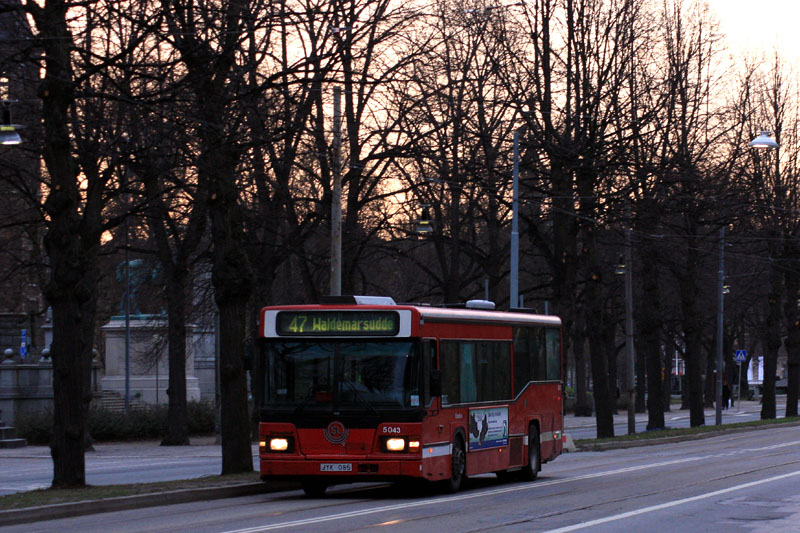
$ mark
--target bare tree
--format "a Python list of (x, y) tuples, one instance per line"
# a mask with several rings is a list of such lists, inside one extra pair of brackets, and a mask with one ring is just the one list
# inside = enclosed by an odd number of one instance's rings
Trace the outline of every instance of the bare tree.
[(798, 389), (800, 385), (800, 334), (797, 306), (799, 283), (797, 259), (797, 181), (798, 171), (796, 142), (798, 134), (797, 86), (785, 62), (776, 52), (768, 71), (762, 74), (761, 83), (756, 79), (752, 86), (746, 117), (752, 134), (767, 127), (773, 130), (778, 147), (771, 154), (752, 150), (749, 165), (753, 193), (757, 203), (752, 213), (759, 221), (764, 234), (765, 254), (768, 260), (766, 307), (761, 333), (764, 349), (764, 375), (761, 419), (776, 418), (775, 384), (778, 372), (778, 352), (783, 344), (787, 352), (788, 374), (787, 415), (797, 413)]
[[(614, 220), (610, 183), (614, 180), (621, 164), (619, 148), (615, 143), (614, 128), (628, 128), (628, 124), (614, 121), (620, 106), (630, 105), (619, 100), (627, 94), (625, 80), (630, 64), (617, 58), (629, 57), (637, 11), (633, 2), (561, 1), (542, 0), (526, 4), (524, 32), (529, 53), (523, 64), (527, 86), (519, 86), (516, 99), (526, 105), (528, 161), (540, 160), (536, 152), (542, 153), (546, 162), (541, 170), (539, 187), (549, 199), (549, 225), (539, 225), (539, 231), (548, 231), (548, 237), (535, 239), (550, 262), (551, 292), (558, 313), (565, 317), (566, 329), (573, 334), (573, 350), (581, 356), (584, 339), (589, 343), (598, 435), (613, 436), (613, 384), (609, 383), (609, 341), (616, 324), (604, 304), (609, 288), (608, 275), (613, 269), (603, 250), (601, 224)], [(576, 359), (576, 383), (579, 405), (584, 400), (583, 362)], [(574, 330), (573, 323), (585, 324), (585, 331)], [(577, 313), (585, 313), (579, 322)]]
[(245, 249), (244, 214), (240, 199), (238, 168), (244, 148), (237, 125), (242, 121), (233, 104), (239, 96), (236, 92), (242, 72), (236, 68), (236, 58), (249, 29), (246, 23), (260, 7), (236, 2), (202, 3), (180, 0), (163, 0), (161, 6), (171, 45), (178, 51), (181, 63), (186, 70), (186, 85), (192, 96), (198, 154), (196, 169), (208, 211), (212, 241), (212, 278), (219, 315), (220, 370), (222, 459), (222, 474), (252, 471), (249, 416), (244, 351), (248, 302), (252, 288), (252, 269)]
[(45, 181), (47, 193), (44, 204), (47, 226), (44, 242), (50, 263), (51, 275), (46, 291), (47, 300), (53, 310), (53, 340), (51, 348), (54, 367), (54, 437), (51, 448), (54, 465), (53, 487), (83, 486), (85, 482), (84, 448), (89, 441), (86, 422), (91, 398), (91, 363), (93, 355), (97, 296), (98, 262), (102, 234), (113, 222), (106, 219), (104, 209), (109, 198), (108, 188), (119, 163), (106, 148), (113, 138), (116, 124), (106, 119), (107, 103), (96, 95), (102, 93), (103, 83), (94, 74), (114, 63), (118, 56), (109, 46), (96, 53), (94, 37), (103, 34), (107, 27), (102, 25), (108, 4), (97, 2), (87, 5), (57, 0), (42, 2), (24, 2), (24, 7), (35, 23), (35, 35), (43, 49), (42, 63), (44, 76), (39, 92), (42, 105), (43, 140), (42, 149), (46, 171)]
[(513, 60), (513, 56), (492, 34), (502, 26), (505, 15), (502, 10), (494, 11), (468, 3), (443, 3), (435, 5), (435, 13), (429, 13), (430, 23), (420, 35), (430, 44), (420, 55), (409, 70), (408, 97), (414, 102), (400, 119), (401, 130), (414, 140), (414, 148), (408, 152), (408, 163), (399, 168), (414, 196), (412, 218), (418, 217), (424, 207), (432, 222), (433, 232), (421, 240), (414, 256), (429, 281), (428, 295), (452, 304), (482, 292), (482, 280), (487, 279), (490, 298), (501, 301), (505, 295), (499, 284), (505, 278), (508, 241), (503, 230), (510, 216), (511, 141), (518, 111), (502, 79), (497, 74), (499, 67)]

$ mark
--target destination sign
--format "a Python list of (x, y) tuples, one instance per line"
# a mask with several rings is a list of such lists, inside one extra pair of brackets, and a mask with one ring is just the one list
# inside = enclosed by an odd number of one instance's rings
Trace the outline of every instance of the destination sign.
[(375, 335), (392, 336), (397, 335), (399, 328), (399, 317), (397, 312), (393, 311), (282, 311), (278, 313), (276, 321), (276, 331), (279, 336), (299, 336), (303, 335), (318, 336)]

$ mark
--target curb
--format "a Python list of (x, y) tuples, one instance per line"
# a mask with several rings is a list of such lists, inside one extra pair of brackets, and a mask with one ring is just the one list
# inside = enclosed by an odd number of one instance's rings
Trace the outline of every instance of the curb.
[(294, 482), (272, 483), (256, 482), (218, 487), (206, 487), (130, 496), (49, 505), (20, 509), (0, 511), (0, 526), (4, 526), (94, 514), (192, 502), (202, 500), (212, 500), (299, 489), (299, 483)]
[(571, 435), (568, 433), (564, 433), (563, 452), (570, 453), (574, 453), (578, 450)]

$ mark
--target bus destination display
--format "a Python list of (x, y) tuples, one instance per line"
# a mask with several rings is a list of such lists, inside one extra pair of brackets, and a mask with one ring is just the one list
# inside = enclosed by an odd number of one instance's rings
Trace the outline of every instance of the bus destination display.
[(319, 336), (352, 335), (381, 335), (392, 336), (397, 334), (399, 330), (399, 317), (397, 312), (391, 311), (282, 311), (277, 314), (276, 331), (278, 335), (287, 336), (298, 336), (302, 335)]

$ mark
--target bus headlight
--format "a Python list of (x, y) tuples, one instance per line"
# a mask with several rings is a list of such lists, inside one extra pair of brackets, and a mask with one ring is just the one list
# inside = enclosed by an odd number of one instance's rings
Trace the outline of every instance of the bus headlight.
[(289, 448), (289, 440), (286, 438), (277, 438), (269, 438), (269, 450), (275, 452), (286, 452)]
[(385, 446), (387, 451), (396, 452), (400, 452), (405, 450), (406, 446), (406, 439), (394, 437), (386, 439)]

